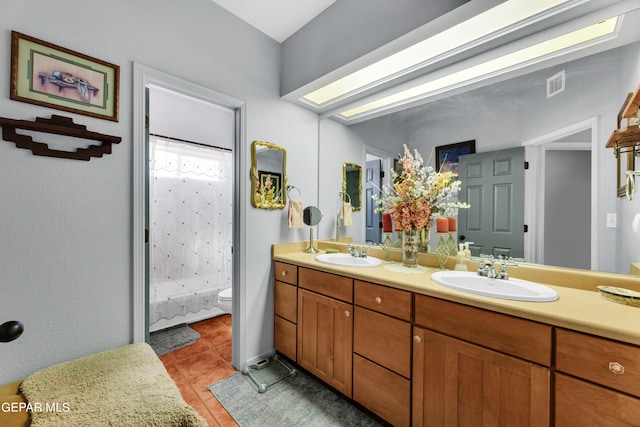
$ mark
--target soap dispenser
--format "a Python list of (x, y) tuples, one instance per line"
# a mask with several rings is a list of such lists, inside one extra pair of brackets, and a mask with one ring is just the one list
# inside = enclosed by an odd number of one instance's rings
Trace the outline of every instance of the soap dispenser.
[(457, 254), (458, 258), (457, 262), (454, 268), (454, 270), (459, 271), (468, 271), (467, 260), (465, 254), (464, 245), (463, 243), (459, 243), (459, 250)]

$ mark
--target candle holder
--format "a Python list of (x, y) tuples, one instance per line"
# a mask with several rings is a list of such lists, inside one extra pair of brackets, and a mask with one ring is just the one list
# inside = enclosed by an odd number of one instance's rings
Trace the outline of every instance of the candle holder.
[(391, 262), (390, 257), (391, 250), (393, 246), (393, 243), (390, 238), (390, 233), (386, 233), (385, 232), (386, 236), (382, 244), (382, 248), (385, 254), (385, 261), (387, 262)]
[(447, 246), (449, 251), (449, 255), (454, 256), (458, 255), (457, 254), (457, 247), (456, 240), (453, 235), (455, 233), (450, 231), (449, 236), (447, 242)]
[(440, 238), (438, 243), (435, 248), (435, 254), (438, 261), (440, 270), (444, 270), (446, 262), (449, 256), (449, 250), (448, 245), (446, 241), (447, 233), (438, 233)]

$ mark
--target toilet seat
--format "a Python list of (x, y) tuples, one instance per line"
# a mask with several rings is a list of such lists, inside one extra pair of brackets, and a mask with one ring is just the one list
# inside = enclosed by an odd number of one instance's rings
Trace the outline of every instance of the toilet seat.
[(218, 299), (222, 301), (231, 301), (232, 299), (232, 288), (228, 288), (223, 290), (219, 293), (219, 295)]

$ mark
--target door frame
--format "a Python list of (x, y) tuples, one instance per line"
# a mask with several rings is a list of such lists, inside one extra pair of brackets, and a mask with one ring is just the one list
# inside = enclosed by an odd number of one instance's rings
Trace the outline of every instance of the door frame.
[(148, 286), (145, 232), (147, 224), (148, 206), (147, 178), (148, 174), (148, 142), (146, 137), (147, 109), (146, 86), (153, 85), (204, 101), (226, 107), (235, 111), (236, 123), (234, 150), (233, 211), (233, 233), (232, 244), (234, 249), (232, 257), (233, 271), (232, 362), (235, 367), (241, 367), (242, 361), (246, 360), (246, 324), (244, 320), (246, 279), (244, 264), (246, 259), (244, 245), (239, 244), (244, 240), (244, 228), (240, 226), (245, 222), (246, 216), (240, 202), (248, 198), (241, 182), (242, 166), (247, 155), (242, 144), (246, 136), (246, 102), (215, 91), (180, 78), (134, 62), (133, 104), (133, 220), (132, 229), (133, 317), (133, 342), (145, 342), (148, 328), (148, 311), (147, 302)]
[[(596, 146), (597, 136), (599, 132), (599, 117), (596, 116), (545, 134), (521, 143), (525, 148), (525, 161), (529, 162), (529, 168), (525, 180), (525, 222), (531, 231), (525, 234), (525, 258), (528, 262), (543, 263), (544, 235), (544, 197), (541, 201), (536, 195), (545, 188), (545, 168), (544, 164), (546, 151), (555, 149), (568, 150), (573, 149), (582, 150), (591, 149), (591, 270), (598, 270), (599, 262), (598, 248), (599, 244), (598, 226), (599, 222), (598, 204), (599, 198), (597, 185), (598, 181), (598, 151)], [(569, 135), (589, 129), (591, 133), (591, 143), (551, 143)]]
[[(373, 146), (365, 145), (363, 147), (363, 155), (365, 166), (366, 168), (366, 160), (367, 154), (369, 154), (380, 159), (381, 161), (381, 171), (383, 171), (385, 175), (381, 182), (382, 185), (381, 190), (386, 185), (390, 185), (392, 181), (391, 175), (391, 171), (393, 166), (393, 161), (394, 155), (388, 152)], [(362, 221), (362, 228), (363, 236), (366, 236), (366, 221)], [(364, 212), (366, 216), (366, 203), (364, 203), (365, 208)], [(363, 180), (366, 181), (366, 173), (363, 178)]]

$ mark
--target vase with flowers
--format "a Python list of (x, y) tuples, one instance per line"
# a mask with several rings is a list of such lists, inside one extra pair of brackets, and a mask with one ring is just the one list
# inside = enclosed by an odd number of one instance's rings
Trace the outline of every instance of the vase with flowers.
[(423, 158), (416, 149), (412, 152), (404, 144), (404, 152), (399, 161), (402, 167), (401, 171), (393, 170), (393, 186), (385, 185), (380, 196), (372, 196), (378, 207), (375, 211), (388, 213), (396, 224), (396, 230), (403, 231), (402, 255), (403, 265), (407, 267), (415, 267), (419, 264), (417, 255), (421, 235), (429, 235), (432, 220), (437, 216), (454, 216), (460, 208), (470, 207), (466, 203), (458, 202), (457, 198), (460, 182), (454, 179), (457, 175), (451, 172), (437, 172), (430, 166), (425, 166)]

